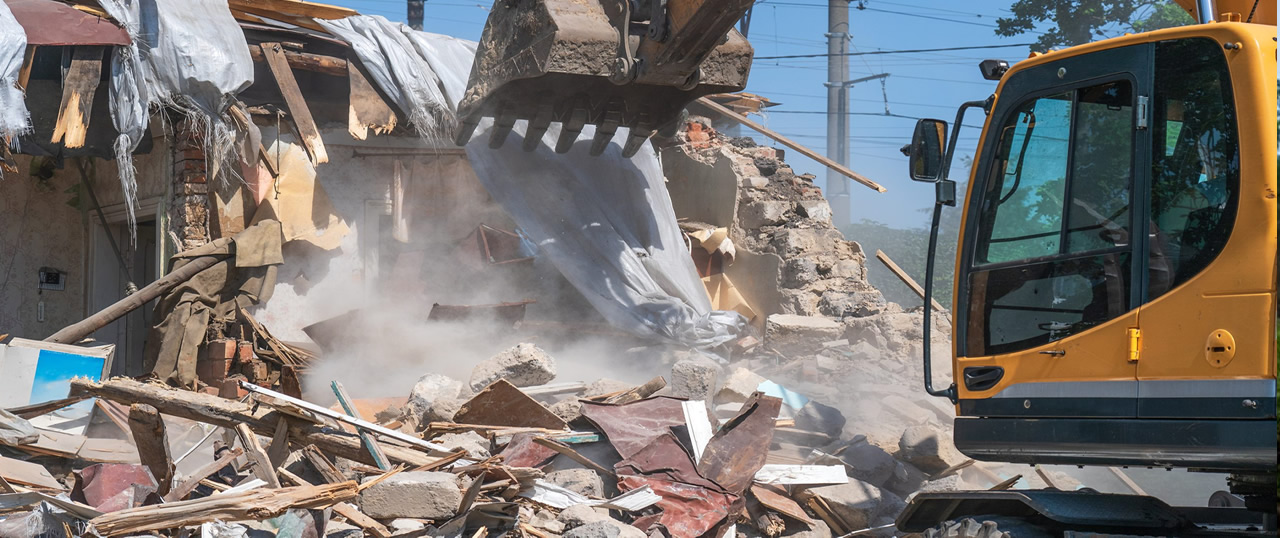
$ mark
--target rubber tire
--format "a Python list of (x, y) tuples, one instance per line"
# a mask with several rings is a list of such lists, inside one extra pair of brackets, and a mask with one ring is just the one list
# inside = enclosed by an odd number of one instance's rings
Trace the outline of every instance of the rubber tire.
[(977, 516), (977, 519), (969, 518), (947, 521), (925, 531), (921, 534), (922, 538), (1048, 538), (1052, 536), (1046, 529), (1022, 518), (998, 516)]

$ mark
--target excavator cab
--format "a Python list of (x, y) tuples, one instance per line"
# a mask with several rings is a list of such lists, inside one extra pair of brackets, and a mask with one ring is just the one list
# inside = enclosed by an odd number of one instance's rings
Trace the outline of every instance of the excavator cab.
[[(924, 339), (930, 342), (930, 305), (940, 211), (962, 200), (963, 214), (954, 280), (952, 380), (947, 388), (932, 386), (929, 345), (924, 354), (925, 389), (956, 404), (955, 447), (974, 459), (1009, 463), (1158, 467), (1229, 473), (1229, 488), (1248, 510), (1222, 512), (1175, 509), (1149, 496), (1039, 490), (933, 493), (916, 496), (897, 521), (899, 532), (921, 532), (942, 522), (989, 515), (1016, 517), (1048, 529), (1131, 535), (1181, 535), (1216, 520), (1276, 531), (1277, 328), (1276, 7), (1251, 0), (1222, 0), (1183, 5), (1201, 17), (1201, 24), (1124, 36), (1033, 56), (1006, 69), (984, 61), (983, 75), (1000, 83), (991, 98), (962, 104), (945, 148), (938, 143), (947, 130), (939, 120), (920, 120), (914, 141), (906, 147), (912, 179), (936, 183), (937, 192), (926, 272)], [(947, 175), (965, 114), (970, 108), (987, 114), (964, 199)]]
[(733, 27), (751, 5), (752, 0), (496, 0), (485, 25), (466, 91), (458, 106), (459, 128), (455, 140), (459, 146), (468, 143), (483, 116), (495, 118), (490, 135), (490, 147), (501, 147), (518, 119), (528, 120), (523, 148), (532, 152), (553, 121), (562, 125), (554, 150), (564, 154), (571, 149), (586, 124), (596, 125), (591, 155), (601, 154), (620, 126), (630, 129), (622, 154), (631, 157), (656, 129), (674, 127), (686, 103), (704, 95), (737, 91), (745, 87), (753, 54), (751, 46)]

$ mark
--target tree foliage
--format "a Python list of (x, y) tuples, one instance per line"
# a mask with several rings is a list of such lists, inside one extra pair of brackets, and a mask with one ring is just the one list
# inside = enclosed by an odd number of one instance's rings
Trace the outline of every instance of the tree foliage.
[(1149, 0), (1017, 0), (1010, 6), (1011, 16), (998, 19), (995, 34), (1002, 36), (1014, 36), (1038, 30), (1036, 25), (1047, 22), (1052, 24), (1039, 38), (1034, 48), (1041, 50), (1077, 45), (1127, 32), (1142, 32), (1194, 23), (1193, 19), (1180, 7), (1171, 1)]

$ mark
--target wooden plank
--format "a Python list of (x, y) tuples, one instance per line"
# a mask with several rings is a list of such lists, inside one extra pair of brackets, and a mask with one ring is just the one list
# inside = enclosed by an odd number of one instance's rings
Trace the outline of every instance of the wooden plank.
[(104, 49), (100, 46), (77, 46), (73, 49), (71, 62), (64, 79), (62, 99), (51, 142), (55, 144), (61, 142), (67, 148), (78, 148), (84, 145), (88, 130), (93, 99), (102, 73), (102, 61)]
[(8, 482), (39, 488), (54, 489), (61, 490), (66, 489), (44, 467), (38, 464), (0, 456), (0, 475)]
[(280, 483), (275, 468), (253, 432), (246, 425), (241, 424), (234, 427), (247, 457), (254, 465), (253, 475), (267, 483), (272, 488), (280, 488)]
[(282, 47), (279, 43), (265, 42), (260, 44), (261, 49), (289, 110), (290, 115), (302, 138), (303, 143), (315, 164), (329, 162), (323, 141), (286, 58)]
[(130, 407), (128, 424), (139, 455), (140, 462), (150, 470), (158, 485), (157, 494), (163, 496), (170, 491), (176, 469), (169, 451), (164, 421), (156, 408), (146, 404), (135, 404)]
[(243, 450), (239, 447), (227, 451), (214, 461), (198, 469), (172, 489), (163, 499), (167, 502), (177, 502), (193, 491), (198, 486), (200, 482), (232, 462), (236, 458), (243, 454)]
[[(879, 260), (905, 284), (914, 291), (917, 295), (923, 299), (925, 294), (923, 288), (891, 259), (881, 250), (877, 250), (876, 255)], [(946, 309), (934, 299), (931, 298), (931, 303), (934, 309), (939, 312), (946, 312)]]
[(267, 450), (268, 457), (273, 467), (279, 467), (289, 455), (289, 430), (288, 419), (282, 415), (278, 420), (275, 432), (272, 436), (272, 440)]
[(644, 384), (611, 396), (604, 399), (604, 403), (620, 405), (643, 399), (648, 397), (665, 387), (667, 383), (664, 377), (658, 376), (648, 381)]
[(307, 458), (317, 472), (325, 479), (327, 483), (337, 483), (345, 480), (345, 476), (336, 467), (315, 445), (308, 445), (302, 449), (303, 456)]
[(305, 17), (332, 20), (358, 15), (357, 11), (343, 7), (319, 3), (294, 0), (229, 0), (228, 4), (231, 8), (254, 13), (267, 13), (260, 16), (268, 17), (277, 16)]
[[(373, 458), (375, 463), (378, 468), (384, 471), (389, 470), (390, 466), (376, 440), (367, 430), (360, 430), (358, 433), (365, 447)], [(332, 381), (331, 386), (332, 390), (336, 396), (338, 401), (346, 413), (352, 417), (363, 421), (363, 419), (358, 410), (346, 393), (341, 383), (337, 381)]]
[(132, 535), (146, 531), (184, 527), (217, 520), (224, 521), (259, 520), (276, 517), (293, 508), (322, 509), (357, 497), (357, 484), (351, 480), (344, 483), (274, 489), (256, 489), (239, 493), (227, 493), (191, 500), (127, 509), (106, 514), (93, 519), (89, 522), (99, 534), (106, 536)]
[(1142, 488), (1120, 469), (1115, 467), (1108, 467), (1109, 472), (1110, 471), (1128, 487), (1134, 493), (1138, 495), (1147, 496), (1147, 492)]
[(29, 419), (55, 411), (87, 399), (88, 395), (78, 395), (74, 397), (5, 409), (6, 411), (24, 419)]
[[(125, 378), (117, 378), (102, 382), (80, 378), (71, 380), (72, 394), (84, 392), (120, 403), (146, 403), (157, 408), (161, 413), (231, 429), (242, 423), (261, 435), (270, 435), (274, 432), (280, 413), (267, 406), (255, 410), (253, 405), (202, 393), (181, 390), (157, 384), (149, 384)], [(358, 437), (323, 426), (290, 421), (290, 435), (294, 443), (301, 445), (312, 444), (331, 455), (371, 464), (372, 460), (364, 449)], [(424, 454), (419, 447), (384, 445), (384, 452), (393, 463), (403, 463), (415, 466), (429, 464), (437, 459)], [(328, 410), (314, 405), (324, 413), (333, 413)], [(447, 456), (448, 450), (439, 450)], [(427, 444), (419, 439), (418, 443)]]
[[(347, 503), (339, 503), (332, 506), (333, 512), (347, 519), (349, 523), (362, 529), (375, 538), (389, 538), (392, 534), (388, 528), (362, 512), (354, 505)], [(303, 478), (283, 468), (277, 469), (283, 478), (297, 486), (313, 485)]]
[[(336, 77), (347, 77), (349, 61), (344, 58), (287, 50), (282, 50), (289, 66), (293, 69), (309, 71)], [(249, 45), (248, 49), (253, 62), (266, 62), (267, 58), (260, 47), (256, 45)]]
[(368, 81), (355, 62), (347, 62), (346, 69), (349, 82), (349, 109), (348, 130), (354, 139), (365, 140), (371, 128), (376, 136), (390, 132), (397, 125), (397, 117), (394, 111)]
[(701, 97), (695, 102), (758, 132), (818, 162), (863, 185), (880, 192), (887, 192), (884, 187), (836, 162), (736, 112), (705, 97)]
[(109, 401), (100, 399), (96, 399), (94, 405), (114, 424), (124, 433), (132, 433), (128, 424), (128, 407)]
[[(17, 81), (17, 85), (25, 92), (26, 88), (28, 84), (32, 68), (34, 64), (33, 60), (37, 45), (28, 45), (25, 50), (23, 62)], [(0, 341), (4, 341), (1, 337)]]

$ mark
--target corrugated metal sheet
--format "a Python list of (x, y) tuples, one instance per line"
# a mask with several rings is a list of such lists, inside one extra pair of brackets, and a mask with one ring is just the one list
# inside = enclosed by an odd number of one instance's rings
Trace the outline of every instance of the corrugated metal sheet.
[(110, 20), (84, 12), (62, 3), (51, 0), (4, 0), (19, 23), (25, 29), (29, 45), (128, 45), (131, 41), (125, 30)]

